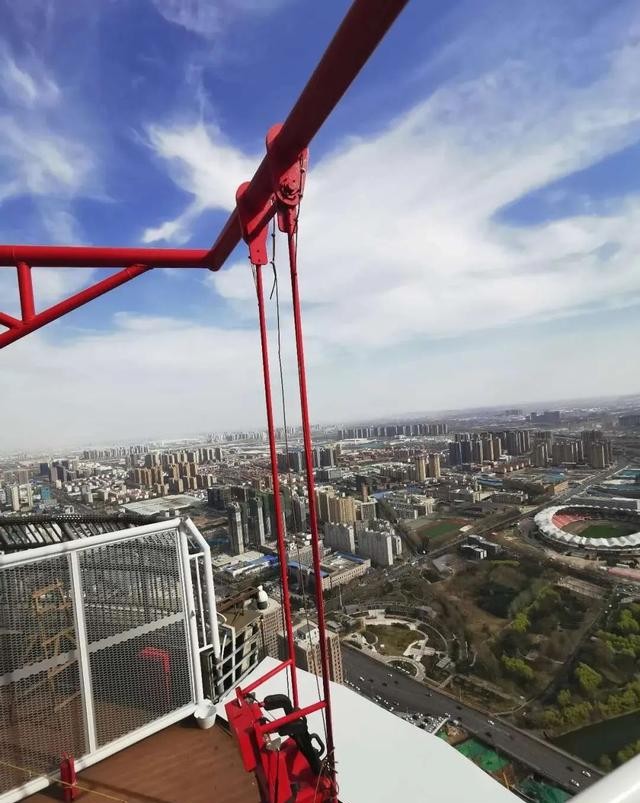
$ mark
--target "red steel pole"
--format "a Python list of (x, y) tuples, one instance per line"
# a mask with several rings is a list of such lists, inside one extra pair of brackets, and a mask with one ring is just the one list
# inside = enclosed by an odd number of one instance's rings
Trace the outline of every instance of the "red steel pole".
[(262, 271), (262, 265), (256, 265), (256, 288), (258, 304), (260, 334), (269, 446), (271, 463), (272, 481), (274, 497), (274, 511), (276, 522), (278, 553), (282, 593), (282, 604), (289, 651), (290, 669), (292, 684), (293, 705), (298, 708), (299, 702), (295, 660), (295, 649), (288, 581), (288, 565), (284, 531), (277, 460), (275, 431), (272, 402), (268, 349), (268, 343), (264, 299)]
[(320, 561), (321, 562), (315, 493), (315, 487), (312, 458), (312, 444), (308, 403), (302, 326), (297, 267), (297, 223), (295, 227), (289, 226), (287, 231), (292, 293), (298, 372), (307, 487), (309, 499), (309, 512), (314, 576), (315, 598), (320, 636), (320, 651), (321, 655), (323, 694), (326, 704), (326, 721), (327, 753), (332, 780), (334, 773), (334, 746), (329, 669), (329, 660), (326, 636), (326, 626)]
[(35, 306), (30, 265), (23, 261), (17, 262), (17, 273), (19, 292), (21, 306), (22, 322), (27, 323), (35, 317)]
[(145, 265), (132, 265), (83, 290), (76, 294), (34, 316), (29, 320), (0, 334), (0, 348), (5, 346), (25, 336), (35, 330), (119, 286), (151, 269)]

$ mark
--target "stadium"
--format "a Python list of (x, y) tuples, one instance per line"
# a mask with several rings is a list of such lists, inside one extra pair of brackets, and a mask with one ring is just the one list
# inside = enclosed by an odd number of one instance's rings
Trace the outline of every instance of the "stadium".
[(560, 549), (578, 548), (583, 550), (600, 553), (625, 554), (640, 554), (640, 512), (618, 508), (602, 508), (591, 505), (570, 505), (547, 508), (536, 515), (534, 520), (541, 537)]

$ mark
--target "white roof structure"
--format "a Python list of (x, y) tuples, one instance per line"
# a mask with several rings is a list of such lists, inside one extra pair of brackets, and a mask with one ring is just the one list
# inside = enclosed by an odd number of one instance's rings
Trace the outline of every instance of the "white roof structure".
[[(621, 521), (627, 521), (635, 514), (627, 509), (614, 507), (603, 509), (593, 505), (571, 505), (557, 506), (546, 508), (533, 518), (542, 536), (561, 545), (586, 549), (617, 552), (635, 551), (640, 549), (640, 531), (628, 535), (608, 538), (591, 538), (568, 532), (556, 523), (555, 517), (565, 514), (569, 517), (572, 513), (583, 514), (586, 518), (590, 514), (595, 518), (619, 517)], [(640, 517), (636, 517), (638, 522), (640, 528)]]
[[(520, 800), (443, 740), (408, 723), (344, 686), (332, 682), (331, 689), (340, 800), (350, 803), (388, 803), (393, 800), (400, 800), (404, 803), (424, 803), (429, 800), (445, 803), (469, 803), (476, 800), (485, 803), (513, 803)], [(298, 669), (297, 673), (301, 706), (307, 706), (319, 700), (316, 675)], [(261, 686), (257, 692), (259, 699), (269, 694), (287, 692), (285, 675), (284, 671)], [(268, 656), (243, 681), (241, 686), (246, 686), (280, 663)], [(321, 712), (315, 712), (308, 717), (310, 732), (316, 732), (325, 740)], [(225, 719), (224, 703), (236, 696), (233, 690), (218, 707), (218, 714)]]

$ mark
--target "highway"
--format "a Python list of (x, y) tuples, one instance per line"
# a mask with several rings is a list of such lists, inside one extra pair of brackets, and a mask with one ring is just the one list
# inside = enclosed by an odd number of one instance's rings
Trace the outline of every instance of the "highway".
[[(342, 653), (345, 679), (360, 689), (360, 693), (372, 699), (377, 695), (383, 699), (382, 705), (391, 706), (396, 710), (437, 716), (449, 714), (451, 718), (459, 720), (463, 727), (489, 745), (524, 764), (538, 774), (574, 793), (586, 788), (601, 777), (601, 773), (589, 765), (537, 739), (501, 720), (493, 718), (409, 677), (405, 674), (355, 649), (343, 646)], [(590, 777), (584, 775), (582, 771), (590, 773)], [(572, 780), (578, 783), (578, 788)]]

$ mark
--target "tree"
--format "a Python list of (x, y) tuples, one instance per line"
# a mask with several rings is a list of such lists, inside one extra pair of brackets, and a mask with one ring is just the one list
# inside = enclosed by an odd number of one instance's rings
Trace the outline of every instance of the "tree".
[(629, 634), (638, 634), (640, 631), (640, 626), (629, 609), (623, 609), (621, 612), (617, 622), (617, 629), (622, 633), (626, 635)]
[(529, 629), (530, 623), (529, 619), (525, 612), (519, 612), (511, 623), (511, 629), (518, 633), (525, 633)]
[(563, 712), (566, 724), (574, 728), (584, 724), (589, 721), (592, 709), (592, 704), (585, 702), (566, 707)]
[(604, 772), (609, 772), (613, 767), (613, 763), (610, 757), (606, 754), (602, 754), (597, 762)]
[(567, 689), (562, 689), (557, 696), (557, 702), (562, 709), (571, 704), (572, 700), (571, 692)]
[(583, 692), (588, 696), (592, 696), (602, 681), (602, 676), (588, 665), (584, 663), (579, 663), (574, 672), (574, 676), (578, 682)]
[(545, 728), (550, 729), (558, 728), (562, 725), (563, 719), (560, 713), (555, 708), (550, 708), (545, 710), (542, 716), (542, 723)]
[(532, 669), (522, 659), (503, 655), (501, 661), (506, 670), (511, 674), (520, 680), (529, 681), (533, 679), (534, 674)]

